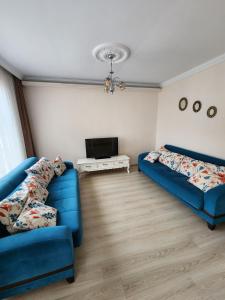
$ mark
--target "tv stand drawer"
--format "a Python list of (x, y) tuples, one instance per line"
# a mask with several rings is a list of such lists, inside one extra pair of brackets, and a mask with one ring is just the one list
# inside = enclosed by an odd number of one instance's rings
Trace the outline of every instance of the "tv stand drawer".
[(127, 162), (129, 161), (124, 160), (126, 161), (115, 161), (114, 163), (114, 167), (118, 168), (122, 167), (120, 168), (124, 167), (127, 167), (129, 163)]
[(98, 165), (96, 164), (83, 164), (81, 167), (80, 165), (81, 171), (97, 171), (98, 169)]
[(111, 162), (107, 162), (103, 163), (98, 163), (98, 168), (99, 170), (112, 169), (113, 167), (113, 163)]

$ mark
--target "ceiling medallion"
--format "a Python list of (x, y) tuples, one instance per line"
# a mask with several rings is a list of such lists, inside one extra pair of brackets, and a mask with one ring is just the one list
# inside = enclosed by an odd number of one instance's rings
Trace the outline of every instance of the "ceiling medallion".
[(113, 67), (112, 67), (114, 63), (120, 63), (124, 61), (129, 57), (130, 53), (130, 52), (129, 48), (121, 44), (117, 43), (106, 43), (98, 46), (94, 48), (92, 53), (94, 57), (98, 60), (102, 62), (109, 63), (110, 65), (110, 71), (107, 77), (105, 78), (104, 83), (104, 88), (107, 93), (112, 95), (114, 92), (116, 87), (120, 88), (120, 90), (124, 90), (125, 88), (125, 84), (118, 76), (114, 77), (113, 74), (114, 74)]

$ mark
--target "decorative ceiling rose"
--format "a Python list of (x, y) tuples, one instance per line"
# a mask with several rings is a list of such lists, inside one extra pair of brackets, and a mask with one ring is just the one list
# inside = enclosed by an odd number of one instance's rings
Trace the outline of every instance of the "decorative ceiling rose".
[(102, 62), (105, 62), (110, 63), (110, 61), (108, 57), (108, 54), (112, 53), (114, 54), (113, 63), (119, 63), (125, 61), (130, 55), (130, 49), (124, 45), (119, 43), (104, 43), (95, 47), (92, 52), (93, 56), (98, 60)]
[(114, 77), (113, 76), (114, 72), (112, 67), (114, 62), (115, 63), (119, 63), (124, 61), (129, 57), (130, 53), (130, 52), (129, 48), (121, 44), (117, 43), (106, 43), (98, 46), (94, 48), (92, 53), (95, 58), (101, 62), (110, 63), (110, 71), (107, 77), (105, 78), (104, 83), (104, 88), (107, 93), (112, 95), (114, 92), (116, 87), (117, 87), (121, 90), (125, 90), (125, 84), (118, 76)]

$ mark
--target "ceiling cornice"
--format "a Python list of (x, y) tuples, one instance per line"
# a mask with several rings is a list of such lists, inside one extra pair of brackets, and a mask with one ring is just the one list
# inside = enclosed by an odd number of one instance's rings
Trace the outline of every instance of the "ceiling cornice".
[[(104, 80), (91, 80), (77, 79), (53, 78), (33, 77), (25, 77), (23, 80), (23, 85), (28, 86), (33, 86), (54, 85), (70, 84), (87, 85), (95, 85), (99, 86), (104, 84)], [(128, 87), (145, 88), (149, 88), (157, 90), (161, 89), (160, 85), (156, 83), (151, 83), (131, 82), (126, 82), (126, 86)]]
[[(27, 77), (22, 74), (13, 66), (0, 56), (0, 65), (5, 69), (20, 79), (23, 79), (23, 85), (40, 85), (45, 83), (58, 84), (69, 84), (90, 85), (103, 85), (103, 80), (91, 80), (77, 79), (57, 78), (35, 77), (31, 76)], [(126, 86), (129, 87), (145, 88), (160, 89), (172, 84), (176, 82), (192, 76), (195, 74), (205, 70), (213, 66), (225, 62), (225, 53), (221, 55), (204, 63), (185, 72), (168, 80), (164, 81), (160, 83), (153, 83), (131, 82), (126, 82)]]
[(168, 80), (164, 81), (160, 83), (160, 87), (162, 88), (172, 84), (178, 81), (192, 76), (195, 74), (205, 70), (213, 66), (224, 62), (225, 60), (225, 53), (221, 55), (202, 64), (187, 71), (183, 73)]
[(22, 75), (18, 70), (5, 60), (0, 56), (0, 66), (1, 66), (6, 70), (15, 76), (20, 79), (22, 79), (23, 76)]

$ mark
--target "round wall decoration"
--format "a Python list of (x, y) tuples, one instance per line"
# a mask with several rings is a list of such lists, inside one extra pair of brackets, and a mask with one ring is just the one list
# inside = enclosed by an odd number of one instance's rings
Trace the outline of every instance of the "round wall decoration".
[(207, 111), (207, 115), (209, 118), (213, 118), (217, 113), (217, 108), (214, 106), (210, 106)]
[(194, 102), (193, 105), (193, 111), (195, 112), (199, 112), (201, 109), (202, 105), (200, 101), (198, 100)]
[(188, 102), (187, 98), (184, 97), (180, 99), (179, 104), (179, 108), (182, 112), (183, 111), (187, 108), (188, 104)]

